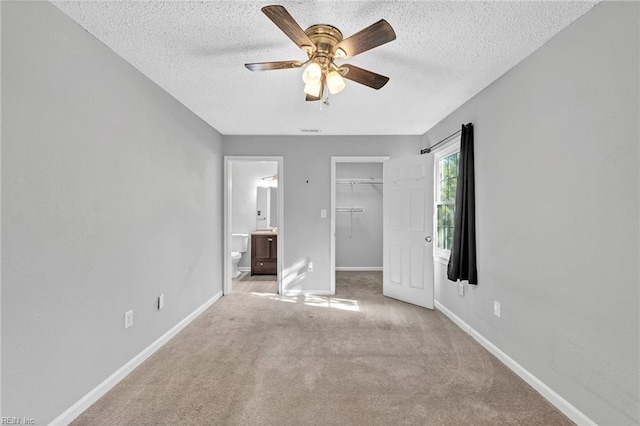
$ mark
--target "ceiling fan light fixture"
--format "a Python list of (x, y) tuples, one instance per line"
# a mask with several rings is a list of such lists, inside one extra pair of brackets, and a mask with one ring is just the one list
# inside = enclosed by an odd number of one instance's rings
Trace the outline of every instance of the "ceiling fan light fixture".
[(396, 39), (395, 31), (387, 21), (382, 19), (344, 39), (340, 30), (332, 25), (324, 24), (313, 24), (304, 31), (295, 20), (283, 6), (279, 5), (262, 6), (261, 11), (287, 36), (300, 48), (306, 51), (308, 59), (305, 63), (295, 60), (270, 62), (248, 63), (244, 66), (251, 71), (259, 71), (278, 70), (305, 67), (301, 77), (305, 84), (304, 89), (306, 101), (321, 101), (328, 106), (328, 97), (322, 99), (326, 85), (328, 90), (332, 95), (341, 92), (345, 87), (345, 79), (352, 81), (377, 90), (381, 88), (389, 81), (388, 77), (348, 64), (336, 65), (333, 59), (343, 59), (357, 55), (383, 45)]
[(315, 62), (311, 62), (305, 69), (302, 75), (303, 80), (307, 85), (312, 84), (310, 85), (315, 85), (320, 83), (322, 78), (322, 69), (320, 65)]
[(338, 72), (334, 70), (328, 73), (326, 79), (328, 88), (331, 94), (336, 94), (340, 92), (345, 88), (345, 84), (344, 80)]
[(304, 89), (304, 93), (310, 96), (316, 97), (320, 97), (320, 95), (322, 87), (322, 81), (320, 80), (316, 83), (306, 83)]

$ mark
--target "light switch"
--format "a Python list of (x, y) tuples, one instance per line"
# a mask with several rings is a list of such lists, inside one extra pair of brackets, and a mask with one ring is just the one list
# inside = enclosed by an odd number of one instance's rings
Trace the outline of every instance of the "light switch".
[(320, 213), (320, 217), (324, 219), (328, 218), (327, 217), (327, 210), (325, 209), (321, 209)]

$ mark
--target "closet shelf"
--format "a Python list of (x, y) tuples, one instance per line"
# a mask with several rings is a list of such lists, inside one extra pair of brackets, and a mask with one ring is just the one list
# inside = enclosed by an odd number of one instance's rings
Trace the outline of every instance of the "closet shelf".
[(351, 185), (368, 184), (377, 184), (382, 185), (383, 183), (382, 179), (370, 178), (343, 179), (336, 179), (336, 184), (347, 184)]
[(347, 207), (336, 207), (336, 212), (358, 213), (364, 213), (365, 211), (365, 209), (360, 207), (353, 207), (355, 208)]

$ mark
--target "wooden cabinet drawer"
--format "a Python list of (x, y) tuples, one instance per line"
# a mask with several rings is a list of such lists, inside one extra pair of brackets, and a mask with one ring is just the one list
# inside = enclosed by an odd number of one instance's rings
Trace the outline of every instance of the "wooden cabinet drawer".
[(277, 261), (267, 260), (254, 260), (252, 263), (252, 274), (256, 275), (257, 274), (272, 275), (276, 274), (277, 265)]

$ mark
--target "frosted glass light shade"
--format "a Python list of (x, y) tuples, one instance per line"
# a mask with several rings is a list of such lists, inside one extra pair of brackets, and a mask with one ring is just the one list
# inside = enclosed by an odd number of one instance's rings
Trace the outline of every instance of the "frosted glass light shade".
[(318, 81), (317, 83), (307, 83), (304, 88), (304, 93), (314, 97), (320, 97), (320, 94), (322, 86), (322, 82)]
[(344, 80), (337, 71), (332, 71), (327, 74), (327, 85), (331, 94), (336, 94), (343, 90), (345, 86)]
[(322, 69), (318, 63), (312, 62), (305, 69), (302, 75), (302, 78), (305, 84), (315, 84), (319, 83), (322, 77)]

